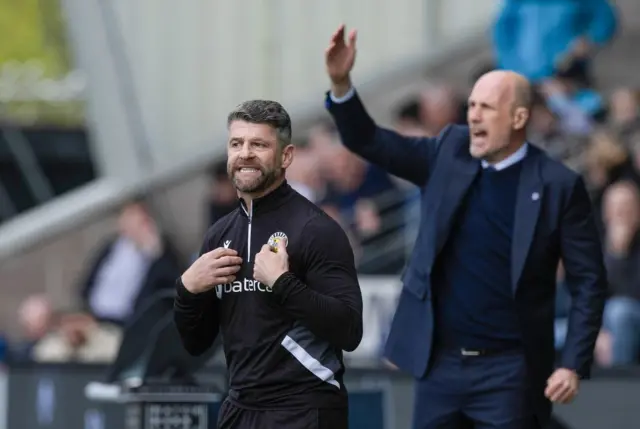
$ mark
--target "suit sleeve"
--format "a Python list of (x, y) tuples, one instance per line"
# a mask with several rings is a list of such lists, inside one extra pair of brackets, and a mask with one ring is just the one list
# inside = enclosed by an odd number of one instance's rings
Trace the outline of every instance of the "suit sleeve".
[(361, 341), (363, 332), (362, 309), (362, 298), (356, 271), (353, 252), (346, 235), (337, 223), (322, 216), (317, 216), (304, 227), (304, 237), (309, 237), (302, 256), (306, 270), (305, 278), (301, 279), (290, 273), (283, 274), (273, 285), (273, 296), (287, 313), (293, 318), (299, 321), (313, 333), (338, 348), (348, 351), (354, 351)]
[[(176, 281), (176, 297), (174, 303), (174, 320), (183, 345), (190, 354), (196, 356), (203, 354), (212, 346), (219, 332), (219, 321), (218, 316), (219, 301), (216, 296), (214, 289), (198, 294), (194, 294), (187, 290), (179, 277)], [(208, 235), (201, 248), (200, 255), (210, 251)]]
[(429, 177), (430, 170), (435, 160), (439, 143), (451, 127), (446, 128), (438, 138), (419, 138), (403, 136), (393, 131), (377, 126), (367, 112), (358, 95), (355, 91), (352, 96), (346, 100), (338, 103), (333, 100), (329, 92), (326, 97), (326, 105), (334, 120), (343, 143), (348, 149), (391, 174), (409, 181), (419, 186), (424, 185)]
[(595, 223), (591, 202), (582, 179), (577, 179), (563, 214), (561, 229), (561, 255), (565, 269), (566, 284), (572, 299), (571, 307), (569, 311), (568, 329), (562, 357), (562, 367), (575, 370), (581, 378), (588, 378), (593, 360), (593, 352), (596, 340), (600, 330), (607, 292), (607, 283), (602, 248)]

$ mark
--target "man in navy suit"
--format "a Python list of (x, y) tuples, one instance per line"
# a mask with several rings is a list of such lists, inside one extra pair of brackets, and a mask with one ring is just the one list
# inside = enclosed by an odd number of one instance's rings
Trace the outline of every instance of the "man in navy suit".
[[(414, 251), (403, 278), (403, 287), (384, 353), (394, 365), (416, 376), (415, 429), (472, 427), (476, 428), (519, 429), (543, 427), (549, 422), (552, 403), (568, 403), (577, 395), (579, 380), (589, 377), (595, 343), (601, 323), (606, 287), (602, 253), (589, 198), (581, 177), (525, 141), (531, 106), (531, 90), (526, 78), (511, 72), (493, 71), (479, 78), (468, 100), (468, 126), (449, 125), (435, 138), (405, 137), (377, 126), (367, 113), (349, 79), (355, 56), (355, 32), (351, 32), (346, 43), (343, 25), (335, 33), (326, 52), (326, 66), (332, 85), (325, 101), (347, 148), (392, 174), (408, 180), (420, 187), (422, 196), (421, 221)], [(572, 296), (567, 336), (559, 367), (554, 370), (554, 308), (556, 271), (561, 258), (566, 271), (566, 284)]]

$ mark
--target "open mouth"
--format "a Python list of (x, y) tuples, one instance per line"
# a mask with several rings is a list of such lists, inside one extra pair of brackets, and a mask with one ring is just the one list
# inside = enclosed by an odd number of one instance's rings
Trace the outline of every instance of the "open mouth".
[(483, 130), (475, 130), (472, 132), (472, 136), (478, 138), (482, 138), (487, 136), (487, 132)]
[(257, 168), (253, 167), (241, 167), (237, 169), (237, 171), (245, 173), (253, 173), (261, 171)]

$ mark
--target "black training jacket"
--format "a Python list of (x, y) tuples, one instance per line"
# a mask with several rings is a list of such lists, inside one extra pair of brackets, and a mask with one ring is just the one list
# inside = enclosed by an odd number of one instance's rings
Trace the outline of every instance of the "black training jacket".
[[(353, 351), (362, 339), (362, 299), (356, 272), (353, 253), (346, 235), (339, 225), (314, 204), (295, 191), (286, 182), (269, 194), (255, 201), (248, 208), (241, 202), (238, 208), (214, 224), (207, 233), (200, 254), (221, 247), (234, 248), (243, 259), (242, 267), (233, 283), (218, 286), (205, 293), (193, 294), (186, 290), (178, 278), (175, 306), (175, 321), (185, 347), (191, 354), (198, 355), (210, 348), (219, 332), (222, 336), (230, 383), (229, 399), (241, 407), (257, 409), (347, 407), (347, 397), (343, 379), (344, 367), (342, 350)], [(254, 258), (263, 245), (274, 239), (285, 241), (290, 260), (290, 271), (279, 278), (271, 289), (252, 278)]]

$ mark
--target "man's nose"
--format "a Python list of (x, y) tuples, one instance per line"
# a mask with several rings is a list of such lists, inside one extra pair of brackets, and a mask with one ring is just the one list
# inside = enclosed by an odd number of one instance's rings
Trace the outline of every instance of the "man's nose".
[(251, 158), (253, 155), (250, 144), (246, 143), (242, 146), (242, 148), (239, 155), (240, 155), (241, 158), (246, 159)]
[(475, 123), (479, 123), (481, 121), (481, 117), (476, 109), (472, 109), (470, 108), (468, 112), (468, 118), (469, 122)]

